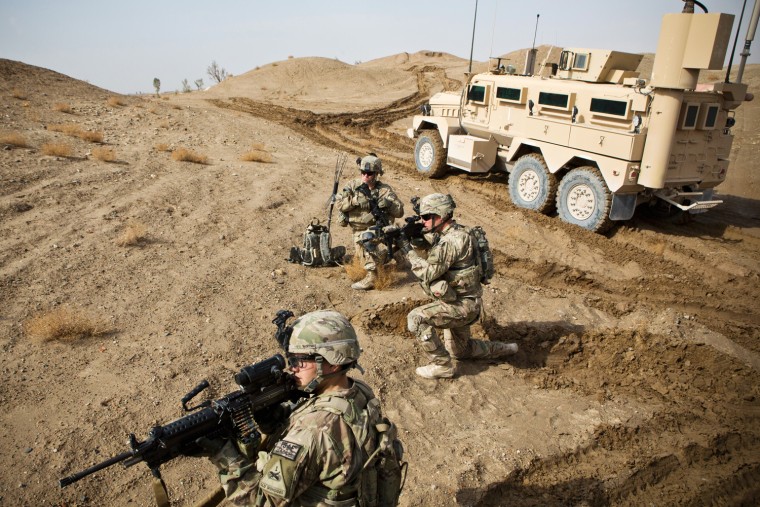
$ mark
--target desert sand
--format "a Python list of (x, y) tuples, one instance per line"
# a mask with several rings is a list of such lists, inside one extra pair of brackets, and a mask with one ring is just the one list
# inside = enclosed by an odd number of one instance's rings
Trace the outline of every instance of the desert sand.
[[(325, 58), (294, 58), (253, 69), (205, 91), (123, 97), (68, 76), (15, 61), (0, 60), (0, 134), (25, 141), (0, 146), (0, 334), (3, 380), (0, 386), (0, 501), (3, 505), (114, 506), (154, 505), (147, 466), (112, 467), (61, 490), (57, 480), (126, 450), (128, 433), (144, 439), (150, 427), (183, 416), (179, 399), (204, 378), (211, 382), (211, 398), (232, 392), (237, 370), (278, 352), (271, 321), (278, 309), (291, 309), (297, 314), (330, 307), (347, 315), (361, 335), (363, 376), (382, 400), (387, 415), (398, 424), (410, 464), (401, 506), (668, 505), (748, 505), (760, 502), (760, 216), (758, 101), (739, 108), (728, 181), (718, 189), (725, 203), (703, 215), (661, 217), (642, 211), (605, 235), (592, 234), (548, 217), (517, 209), (509, 202), (505, 176), (452, 173), (440, 180), (422, 179), (414, 169), (412, 141), (403, 135), (419, 107), (434, 91), (461, 89), (468, 62), (451, 55), (426, 50), (353, 65)], [(397, 271), (389, 288), (357, 293), (343, 267), (312, 269), (285, 261), (312, 217), (325, 221), (336, 158), (345, 153), (351, 160), (372, 150), (384, 158), (385, 177), (408, 206), (410, 197), (445, 191), (456, 197), (459, 222), (484, 226), (495, 254), (497, 273), (484, 294), (486, 318), (473, 329), (478, 338), (518, 342), (520, 353), (504, 362), (464, 362), (454, 380), (428, 381), (415, 377), (414, 368), (426, 362), (405, 324), (406, 313), (426, 298), (410, 275)], [(217, 486), (214, 469), (206, 459), (178, 458), (162, 468), (174, 506), (191, 506)], [(35, 318), (57, 310), (87, 317), (98, 326), (92, 336), (45, 340), (33, 334)], [(172, 151), (184, 148), (207, 160), (203, 163), (172, 160)], [(270, 163), (241, 160), (254, 146), (271, 157)], [(349, 245), (350, 231), (333, 226), (334, 244)], [(749, 66), (745, 75), (753, 91), (760, 84), (757, 66)], [(69, 146), (69, 155), (46, 155), (48, 144)], [(101, 133), (102, 141), (92, 142), (81, 132)], [(343, 181), (357, 173), (349, 163)]]

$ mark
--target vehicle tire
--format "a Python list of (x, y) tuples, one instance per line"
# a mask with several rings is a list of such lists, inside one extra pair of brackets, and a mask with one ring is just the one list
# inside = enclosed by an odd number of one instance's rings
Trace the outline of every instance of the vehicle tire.
[(508, 182), (511, 201), (518, 207), (537, 211), (546, 214), (551, 213), (555, 208), (555, 201), (558, 182), (556, 176), (549, 171), (544, 159), (540, 154), (530, 153), (519, 158), (510, 173)]
[(571, 170), (560, 182), (557, 194), (557, 208), (560, 218), (565, 222), (582, 227), (596, 233), (604, 233), (612, 226), (613, 222), (609, 217), (609, 213), (612, 200), (612, 196), (600, 172), (596, 167), (584, 166)]
[(447, 155), (440, 134), (437, 130), (432, 129), (422, 131), (417, 140), (415, 148), (415, 161), (418, 172), (429, 178), (440, 178), (446, 173), (447, 167), (446, 161)]

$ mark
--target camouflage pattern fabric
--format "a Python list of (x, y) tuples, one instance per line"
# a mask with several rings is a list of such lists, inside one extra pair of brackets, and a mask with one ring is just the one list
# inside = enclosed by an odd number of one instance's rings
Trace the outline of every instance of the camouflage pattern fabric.
[(354, 381), (349, 389), (326, 393), (304, 400), (299, 404), (278, 436), (267, 438), (255, 466), (238, 452), (235, 445), (229, 442), (212, 460), (220, 469), (220, 479), (230, 505), (265, 507), (285, 505), (311, 507), (321, 506), (346, 507), (358, 505), (356, 498), (364, 459), (363, 451), (358, 447), (350, 424), (359, 420), (367, 403), (366, 395), (358, 388), (358, 381)]
[[(366, 196), (356, 190), (362, 183), (362, 179), (355, 179), (350, 181), (337, 197), (339, 210), (348, 216), (349, 224), (354, 231), (363, 231), (375, 224), (375, 220), (370, 211)], [(385, 210), (391, 220), (402, 217), (404, 213), (403, 204), (397, 196), (390, 185), (378, 181), (371, 194), (377, 201), (379, 206)]]
[[(338, 210), (346, 216), (348, 224), (354, 233), (355, 254), (362, 260), (365, 270), (370, 271), (376, 270), (377, 265), (382, 265), (386, 260), (388, 253), (387, 248), (379, 243), (374, 251), (369, 251), (358, 241), (361, 233), (375, 224), (375, 219), (371, 213), (367, 198), (356, 189), (363, 183), (360, 178), (349, 181), (341, 193), (337, 196)], [(378, 181), (374, 190), (370, 193), (377, 201), (379, 206), (385, 210), (390, 220), (402, 217), (404, 213), (403, 204), (397, 196), (390, 185)]]
[(355, 254), (361, 261), (363, 268), (367, 271), (375, 271), (378, 265), (382, 265), (385, 264), (389, 254), (387, 246), (381, 242), (375, 242), (371, 251), (367, 249), (361, 241), (361, 237), (364, 231), (357, 231), (353, 233), (353, 240), (355, 248)]
[[(407, 316), (408, 329), (415, 334), (423, 349), (433, 363), (441, 365), (449, 364), (450, 358), (465, 359), (487, 358), (493, 354), (497, 345), (491, 342), (472, 339), (470, 327), (478, 318), (482, 308), (480, 276), (471, 236), (458, 224), (450, 223), (438, 236), (433, 246), (429, 249), (427, 258), (422, 258), (412, 250), (408, 255), (412, 270), (427, 294), (436, 299), (434, 302), (413, 309)], [(444, 330), (444, 342), (439, 338), (436, 328)]]

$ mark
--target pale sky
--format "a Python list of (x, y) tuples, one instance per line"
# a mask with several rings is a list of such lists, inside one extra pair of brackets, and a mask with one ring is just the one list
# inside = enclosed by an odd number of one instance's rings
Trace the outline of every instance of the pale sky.
[[(161, 92), (180, 90), (183, 78), (191, 84), (198, 78), (212, 85), (206, 70), (213, 60), (234, 76), (259, 66), (293, 57), (320, 56), (353, 64), (400, 53), (424, 50), (443, 51), (466, 59), (470, 56), (475, 0), (287, 0), (262, 2), (254, 0), (113, 1), (109, 0), (0, 0), (0, 57), (47, 68), (118, 93), (153, 92), (153, 77), (161, 79)], [(535, 32), (535, 43), (571, 47), (605, 48), (631, 52), (655, 52), (662, 14), (682, 11), (682, 0), (479, 0), (473, 59), (486, 62), (488, 57), (532, 46)], [(730, 51), (744, 0), (701, 0), (710, 11), (735, 14)], [(738, 64), (754, 2), (748, 0), (733, 64)], [(749, 63), (760, 63), (760, 42), (754, 40)]]

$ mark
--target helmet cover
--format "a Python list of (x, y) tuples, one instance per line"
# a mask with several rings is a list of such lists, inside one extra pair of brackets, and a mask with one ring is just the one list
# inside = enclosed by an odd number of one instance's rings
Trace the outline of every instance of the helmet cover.
[(357, 164), (360, 171), (365, 172), (373, 172), (381, 175), (384, 173), (381, 160), (376, 155), (372, 153), (360, 159), (357, 159)]
[(457, 207), (452, 197), (448, 194), (434, 193), (423, 197), (420, 201), (420, 215), (434, 214), (443, 217), (449, 217), (453, 216), (453, 210)]
[(328, 310), (320, 310), (303, 315), (294, 322), (288, 348), (288, 353), (293, 354), (321, 355), (330, 365), (347, 365), (356, 363), (360, 355), (361, 351), (355, 330), (346, 317), (336, 311)]

